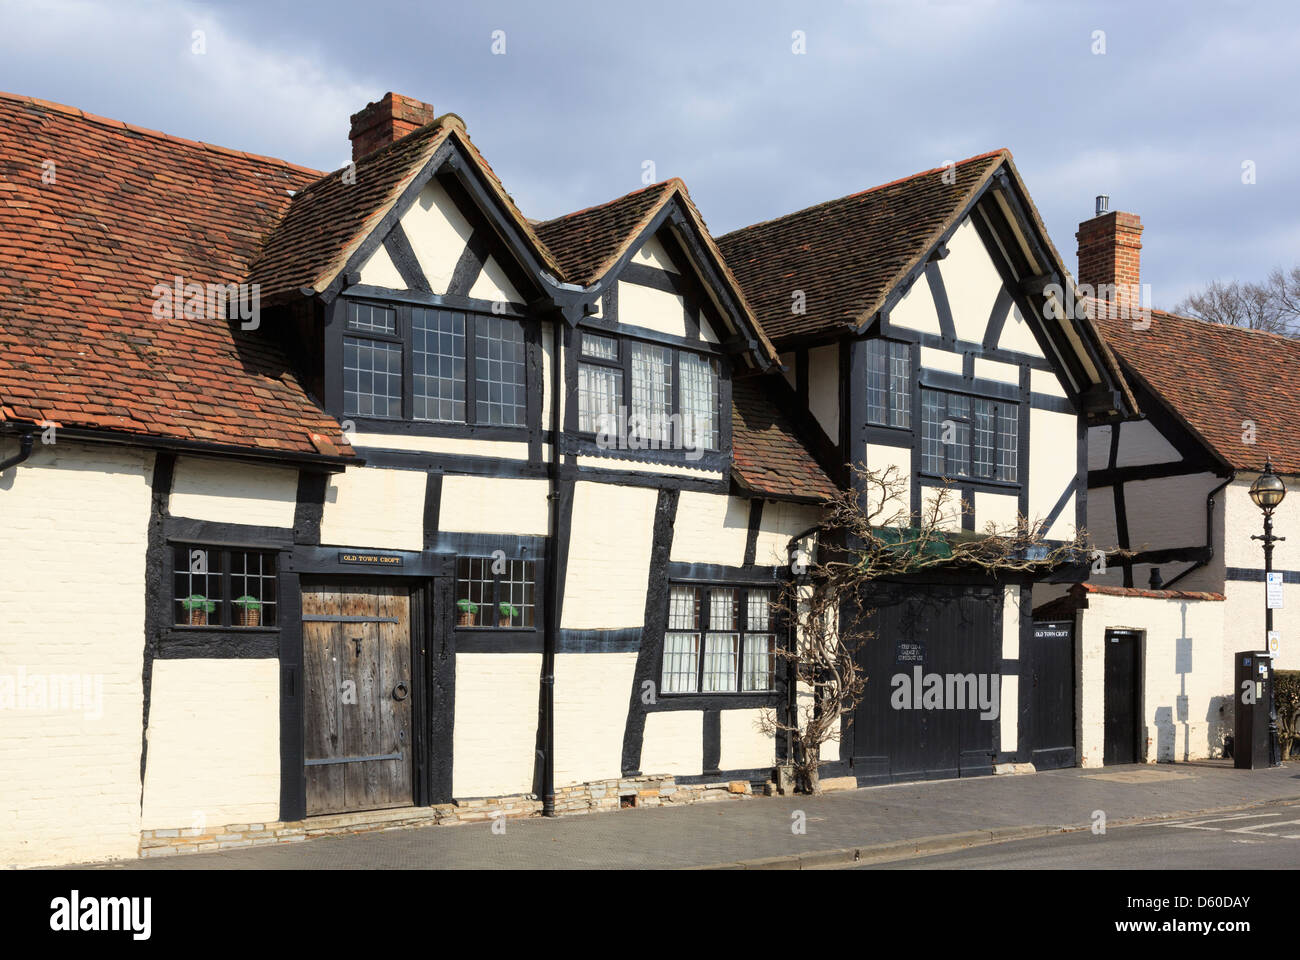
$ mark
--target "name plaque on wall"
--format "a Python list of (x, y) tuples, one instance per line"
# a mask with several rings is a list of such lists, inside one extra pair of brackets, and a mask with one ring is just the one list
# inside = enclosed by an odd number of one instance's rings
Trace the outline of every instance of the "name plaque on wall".
[(340, 563), (391, 567), (392, 566), (401, 566), (404, 558), (398, 555), (386, 554), (340, 552), (337, 557)]

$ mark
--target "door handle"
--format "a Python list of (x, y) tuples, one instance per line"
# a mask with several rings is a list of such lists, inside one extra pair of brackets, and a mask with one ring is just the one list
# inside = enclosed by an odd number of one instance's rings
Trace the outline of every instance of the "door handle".
[(393, 688), (392, 695), (394, 700), (401, 701), (406, 699), (409, 693), (408, 688), (405, 682), (400, 682)]

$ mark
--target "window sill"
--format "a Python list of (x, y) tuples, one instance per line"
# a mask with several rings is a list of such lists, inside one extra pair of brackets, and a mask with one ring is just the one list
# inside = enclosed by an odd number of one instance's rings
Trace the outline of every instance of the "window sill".
[(987, 478), (980, 478), (961, 476), (946, 476), (918, 470), (918, 478), (925, 480), (932, 480), (941, 483), (945, 482), (954, 487), (964, 486), (968, 485), (1010, 491), (1019, 491), (1024, 485), (1018, 481), (1006, 481)]

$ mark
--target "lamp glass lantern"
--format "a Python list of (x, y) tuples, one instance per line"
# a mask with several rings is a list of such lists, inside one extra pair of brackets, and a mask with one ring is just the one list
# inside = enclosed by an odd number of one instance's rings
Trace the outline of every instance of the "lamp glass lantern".
[(1287, 489), (1281, 478), (1275, 474), (1270, 461), (1265, 463), (1265, 469), (1252, 484), (1249, 492), (1252, 500), (1258, 507), (1266, 513), (1270, 513), (1282, 502), (1286, 495)]

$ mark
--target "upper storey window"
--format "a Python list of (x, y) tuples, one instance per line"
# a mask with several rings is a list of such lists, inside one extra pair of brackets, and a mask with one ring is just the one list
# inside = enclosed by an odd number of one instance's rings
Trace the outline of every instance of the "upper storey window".
[(644, 448), (718, 450), (720, 443), (719, 398), (719, 368), (717, 360), (686, 350), (663, 345), (585, 332), (581, 334), (578, 393), (578, 429), (585, 433), (612, 434), (626, 430), (626, 435)]
[(925, 472), (950, 476), (1016, 482), (1018, 478), (1018, 444), (1019, 404), (941, 391), (925, 389), (922, 393), (922, 468)]
[(429, 307), (394, 307), (349, 301), (343, 339), (343, 415), (434, 422), (516, 427), (526, 426), (526, 348), (523, 324), (516, 318)]
[(905, 428), (911, 427), (911, 387), (912, 375), (910, 345), (903, 343), (874, 339), (867, 342), (867, 380), (868, 422), (875, 425)]

